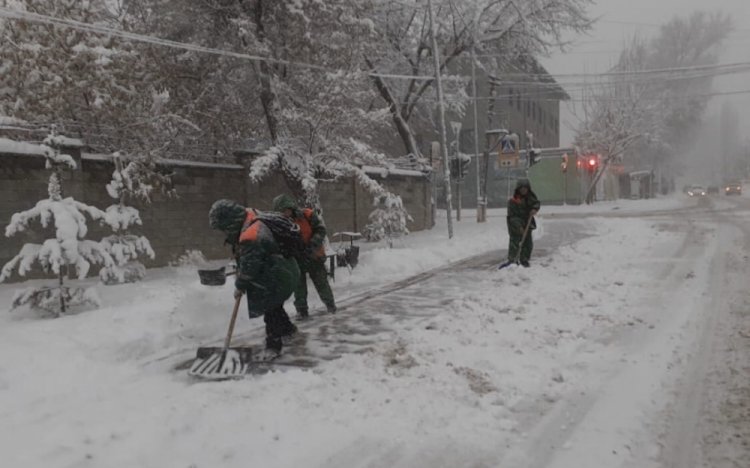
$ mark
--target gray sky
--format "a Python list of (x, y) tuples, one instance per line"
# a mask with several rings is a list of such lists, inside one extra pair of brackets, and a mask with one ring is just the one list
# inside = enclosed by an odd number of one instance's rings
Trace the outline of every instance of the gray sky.
[[(696, 10), (723, 11), (730, 14), (734, 22), (735, 30), (728, 39), (721, 63), (744, 61), (750, 61), (750, 0), (597, 0), (591, 10), (592, 16), (601, 19), (587, 36), (575, 36), (575, 46), (565, 53), (558, 53), (542, 61), (552, 74), (583, 73), (595, 73), (605, 71), (615, 64), (623, 44), (636, 33), (643, 36), (651, 36), (658, 32), (658, 27), (651, 26), (666, 22), (676, 15), (687, 15)], [(715, 81), (714, 88), (721, 91), (750, 90), (750, 74), (722, 78)], [(576, 125), (578, 119), (569, 111), (570, 105), (563, 104), (561, 110), (561, 144), (566, 145), (571, 143), (573, 136), (572, 127)], [(732, 96), (732, 102), (747, 109), (741, 116), (743, 122), (750, 122), (750, 95), (746, 96)], [(718, 109), (722, 101), (715, 97), (711, 109)], [(581, 98), (580, 91), (576, 91), (575, 97)]]

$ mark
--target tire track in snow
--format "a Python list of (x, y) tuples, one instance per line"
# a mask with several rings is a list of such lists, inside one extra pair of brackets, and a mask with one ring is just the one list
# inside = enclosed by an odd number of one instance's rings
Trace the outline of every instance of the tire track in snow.
[[(679, 317), (675, 320), (662, 319), (648, 338), (640, 337), (641, 332), (621, 332), (612, 339), (632, 352), (614, 369), (593, 369), (602, 374), (600, 387), (591, 389), (582, 388), (553, 404), (546, 402), (530, 403), (517, 411), (528, 415), (518, 428), (525, 436), (521, 443), (511, 449), (498, 466), (533, 468), (550, 467), (609, 467), (620, 466), (632, 458), (631, 448), (624, 439), (628, 436), (628, 424), (633, 425), (633, 416), (630, 412), (639, 410), (633, 404), (648, 398), (645, 390), (640, 392), (623, 392), (623, 388), (631, 388), (636, 381), (646, 385), (654, 379), (649, 370), (658, 360), (665, 369), (672, 354), (659, 348), (659, 340), (679, 327)], [(687, 235), (672, 257), (676, 261), (668, 262), (662, 273), (662, 302), (675, 293), (675, 289), (696, 266), (700, 266), (701, 257), (705, 255), (705, 248), (700, 242), (702, 234), (700, 227), (686, 219), (678, 217), (679, 226), (687, 231)], [(641, 461), (637, 468), (644, 468), (648, 466)], [(618, 427), (618, 418), (627, 424)], [(652, 449), (648, 455), (655, 456), (658, 452)], [(648, 346), (652, 342), (656, 349), (651, 351)]]
[[(668, 411), (667, 433), (661, 458), (663, 465), (669, 468), (702, 467), (723, 468), (747, 466), (750, 450), (747, 429), (744, 442), (741, 427), (731, 428), (731, 421), (721, 414), (721, 405), (712, 405), (714, 397), (721, 396), (730, 400), (742, 395), (733, 395), (737, 388), (729, 388), (732, 372), (727, 370), (727, 343), (737, 331), (732, 309), (738, 304), (746, 304), (748, 297), (744, 279), (748, 269), (746, 263), (750, 249), (750, 228), (736, 217), (716, 213), (716, 221), (720, 224), (719, 241), (726, 250), (715, 257), (712, 267), (711, 282), (712, 302), (704, 321), (696, 325), (700, 327), (699, 336), (684, 366), (682, 381), (673, 404)], [(747, 210), (743, 200), (733, 202), (736, 211)], [(746, 375), (744, 381), (740, 377), (738, 385), (747, 389), (750, 385)], [(720, 445), (725, 453), (715, 453)], [(737, 251), (743, 252), (744, 257), (737, 256)]]

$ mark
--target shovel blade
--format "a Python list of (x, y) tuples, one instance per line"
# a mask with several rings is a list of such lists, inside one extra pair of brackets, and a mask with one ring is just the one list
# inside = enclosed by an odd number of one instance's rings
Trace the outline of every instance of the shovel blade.
[(198, 378), (212, 380), (217, 380), (237, 378), (245, 376), (248, 371), (249, 363), (251, 359), (251, 348), (232, 348), (226, 349), (218, 347), (207, 347), (198, 349), (196, 358), (188, 372), (189, 375)]

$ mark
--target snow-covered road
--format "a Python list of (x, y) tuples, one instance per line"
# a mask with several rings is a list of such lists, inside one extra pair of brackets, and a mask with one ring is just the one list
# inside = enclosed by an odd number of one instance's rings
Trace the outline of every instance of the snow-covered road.
[[(153, 271), (149, 282), (107, 289), (104, 309), (54, 320), (41, 320), (19, 313), (0, 315), (0, 320), (0, 437), (3, 465), (17, 467), (458, 467), (750, 467), (750, 375), (750, 296), (745, 287), (750, 268), (750, 204), (746, 198), (638, 202), (639, 208), (600, 207), (584, 216), (585, 207), (559, 207), (541, 221), (541, 237), (533, 268), (495, 271), (504, 241), (502, 213), (485, 225), (460, 224), (456, 242), (438, 241), (439, 232), (416, 235), (398, 250), (365, 252), (360, 268), (334, 286), (344, 308), (336, 317), (323, 316), (304, 325), (307, 351), (323, 359), (312, 369), (287, 368), (235, 382), (195, 383), (174, 369), (196, 346), (221, 336), (229, 288), (201, 288), (190, 269)], [(255, 342), (261, 337), (259, 323), (243, 320), (239, 331), (242, 341)], [(6, 303), (12, 288), (0, 287), (0, 303)]]

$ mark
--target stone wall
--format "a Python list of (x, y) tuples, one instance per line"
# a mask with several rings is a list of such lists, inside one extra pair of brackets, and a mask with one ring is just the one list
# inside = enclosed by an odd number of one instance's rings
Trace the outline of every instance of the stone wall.
[[(172, 180), (177, 193), (175, 198), (158, 194), (153, 197), (153, 203), (148, 205), (133, 204), (140, 210), (143, 221), (142, 234), (149, 238), (157, 256), (155, 260), (146, 262), (149, 267), (165, 266), (190, 250), (198, 250), (211, 259), (227, 257), (222, 235), (208, 228), (207, 213), (212, 203), (219, 198), (227, 198), (261, 209), (270, 209), (274, 196), (289, 191), (281, 176), (273, 175), (259, 184), (250, 183), (244, 165), (194, 163), (178, 161), (165, 161), (165, 169), (173, 174)], [(43, 156), (0, 152), (0, 234), (3, 234), (12, 214), (33, 207), (36, 202), (47, 197), (47, 184), (49, 173), (44, 167), (45, 161)], [(362, 230), (372, 209), (372, 197), (350, 179), (342, 179), (334, 182), (322, 182), (320, 188), (322, 208), (329, 233)], [(74, 171), (66, 172), (63, 184), (65, 195), (103, 209), (115, 202), (107, 194), (105, 187), (114, 169), (113, 163), (106, 157), (82, 154), (78, 148), (68, 148), (64, 151), (75, 158), (79, 167)], [(414, 219), (408, 228), (413, 232), (431, 227), (429, 178), (406, 174), (372, 175), (387, 188), (402, 196), (406, 207)], [(44, 230), (38, 223), (34, 223), (34, 232), (22, 233), (10, 238), (0, 237), (0, 267), (17, 254), (24, 242), (35, 242), (55, 235), (50, 229)], [(89, 238), (96, 239), (107, 235), (108, 231), (89, 222)]]

